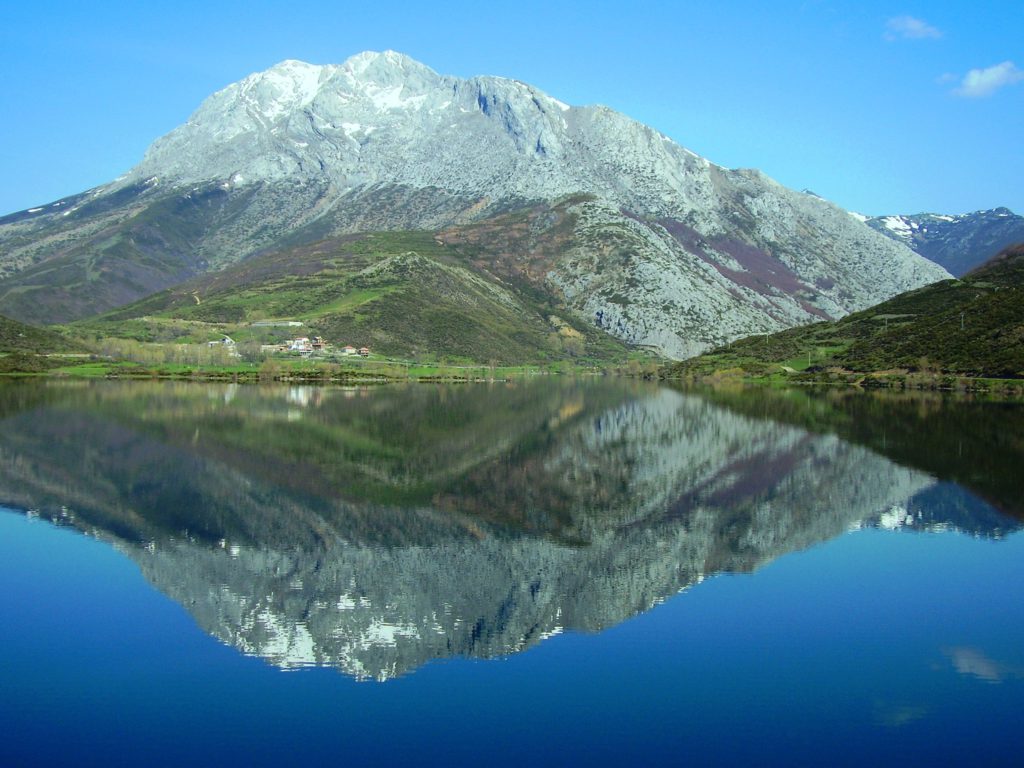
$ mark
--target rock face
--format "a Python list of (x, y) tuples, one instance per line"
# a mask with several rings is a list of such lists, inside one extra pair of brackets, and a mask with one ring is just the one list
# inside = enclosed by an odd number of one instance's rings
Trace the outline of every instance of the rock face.
[[(526, 84), (497, 77), (445, 77), (399, 53), (362, 53), (335, 67), (287, 61), (216, 92), (181, 126), (153, 144), (140, 164), (121, 179), (85, 194), (0, 220), (0, 312), (31, 320), (67, 320), (102, 311), (265, 249), (348, 232), (411, 229), (445, 230), (453, 243), (472, 235), (472, 227), (512, 228), (513, 259), (544, 267), (529, 273), (538, 290), (619, 338), (679, 358), (733, 338), (847, 313), (949, 275), (817, 196), (786, 189), (757, 171), (724, 169), (688, 151), (655, 130), (602, 106), (571, 107)], [(70, 289), (84, 281), (99, 284), (87, 295)]]
[(958, 215), (927, 214), (883, 216), (866, 219), (866, 223), (874, 229), (909, 247), (919, 254), (940, 265), (958, 277), (983, 264), (1009, 245), (1024, 243), (1024, 217), (1015, 214), (1006, 207)]

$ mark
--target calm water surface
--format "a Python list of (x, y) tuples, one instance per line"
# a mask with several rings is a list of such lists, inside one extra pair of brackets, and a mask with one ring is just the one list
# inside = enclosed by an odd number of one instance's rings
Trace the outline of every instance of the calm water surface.
[(1024, 747), (1024, 479), (1024, 407), (840, 392), (685, 392), (621, 382), (544, 380), (491, 385), (349, 389), (105, 383), (0, 385), (0, 760), (0, 764), (288, 764), (313, 760), (358, 764), (866, 764), (1016, 764)]

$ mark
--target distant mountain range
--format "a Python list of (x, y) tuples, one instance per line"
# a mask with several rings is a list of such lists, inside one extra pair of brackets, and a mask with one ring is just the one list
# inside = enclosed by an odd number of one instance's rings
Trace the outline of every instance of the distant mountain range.
[(960, 215), (925, 214), (884, 216), (865, 219), (866, 223), (874, 229), (906, 245), (921, 255), (940, 265), (958, 277), (983, 264), (1008, 246), (1024, 242), (1024, 218), (1003, 207)]
[[(297, 248), (332, 246), (353, 233), (417, 231), (439, 246), (435, 255), (413, 252), (430, 269), (460, 269), (459, 283), (496, 296), (533, 333), (557, 337), (566, 325), (600, 330), (627, 344), (681, 359), (734, 338), (843, 315), (948, 276), (948, 272), (820, 198), (785, 188), (755, 170), (727, 170), (685, 149), (655, 130), (602, 106), (572, 107), (523, 82), (495, 77), (445, 77), (400, 53), (362, 53), (339, 65), (319, 66), (288, 60), (215, 93), (181, 126), (153, 144), (140, 164), (117, 180), (89, 192), (0, 218), (0, 313), (39, 324), (74, 321), (111, 310), (259, 255), (275, 281), (306, 277), (292, 270)], [(430, 293), (414, 291), (412, 280), (392, 279), (387, 292), (360, 288), (356, 273), (396, 254), (363, 252), (356, 271), (344, 260), (313, 269), (321, 292), (306, 305), (300, 295), (291, 312), (310, 313), (326, 328), (347, 326), (355, 316), (391, 326), (396, 311), (430, 322)], [(259, 304), (242, 307), (241, 321), (263, 319)], [(204, 300), (204, 284), (194, 284), (195, 305)], [(387, 330), (396, 348), (406, 343)]]

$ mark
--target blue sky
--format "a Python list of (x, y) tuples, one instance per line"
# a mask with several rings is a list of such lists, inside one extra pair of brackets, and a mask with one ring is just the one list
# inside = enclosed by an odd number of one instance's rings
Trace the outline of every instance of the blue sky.
[(1004, 205), (1024, 214), (1024, 14), (1019, 1), (976, 4), (931, 2), (636, 2), (608, 7), (591, 2), (439, 3), (424, 4), (304, 2), (286, 11), (283, 3), (181, 1), (171, 4), (42, 2), (7, 5), (0, 33), (0, 214), (24, 209), (109, 181), (139, 161), (149, 142), (181, 123), (213, 91), (286, 58), (335, 64), (362, 50), (399, 49), (447, 75), (495, 74), (527, 81), (572, 104), (602, 103), (653, 126), (712, 161), (730, 167), (756, 167), (790, 187), (810, 189), (850, 209), (867, 213), (962, 212)]

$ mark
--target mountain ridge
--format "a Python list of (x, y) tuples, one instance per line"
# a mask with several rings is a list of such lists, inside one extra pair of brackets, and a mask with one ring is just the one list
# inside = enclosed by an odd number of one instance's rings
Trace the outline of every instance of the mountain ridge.
[(949, 270), (956, 277), (962, 276), (984, 263), (1008, 246), (1024, 241), (1024, 217), (1015, 214), (1005, 206), (956, 215), (929, 213), (872, 217), (866, 219), (866, 223), (874, 229), (909, 247), (921, 255)]
[(311, 65), (289, 60), (223, 88), (203, 102), (186, 123), (154, 142), (138, 166), (105, 187), (0, 220), (0, 312), (37, 322), (68, 321), (103, 312), (288, 242), (298, 245), (331, 236), (382, 230), (436, 230), (469, 226), (583, 195), (571, 208), (576, 225), (563, 250), (551, 251), (544, 215), (533, 218), (529, 235), (518, 239), (516, 258), (528, 261), (536, 247), (554, 253), (535, 283), (584, 320), (621, 340), (672, 357), (686, 357), (734, 337), (840, 316), (904, 290), (948, 276), (946, 272), (875, 232), (827, 201), (784, 188), (757, 170), (724, 170), (658, 132), (606, 107), (572, 107), (520, 81), (491, 77), (462, 79), (441, 75), (401, 54), (367, 52), (338, 65)]

